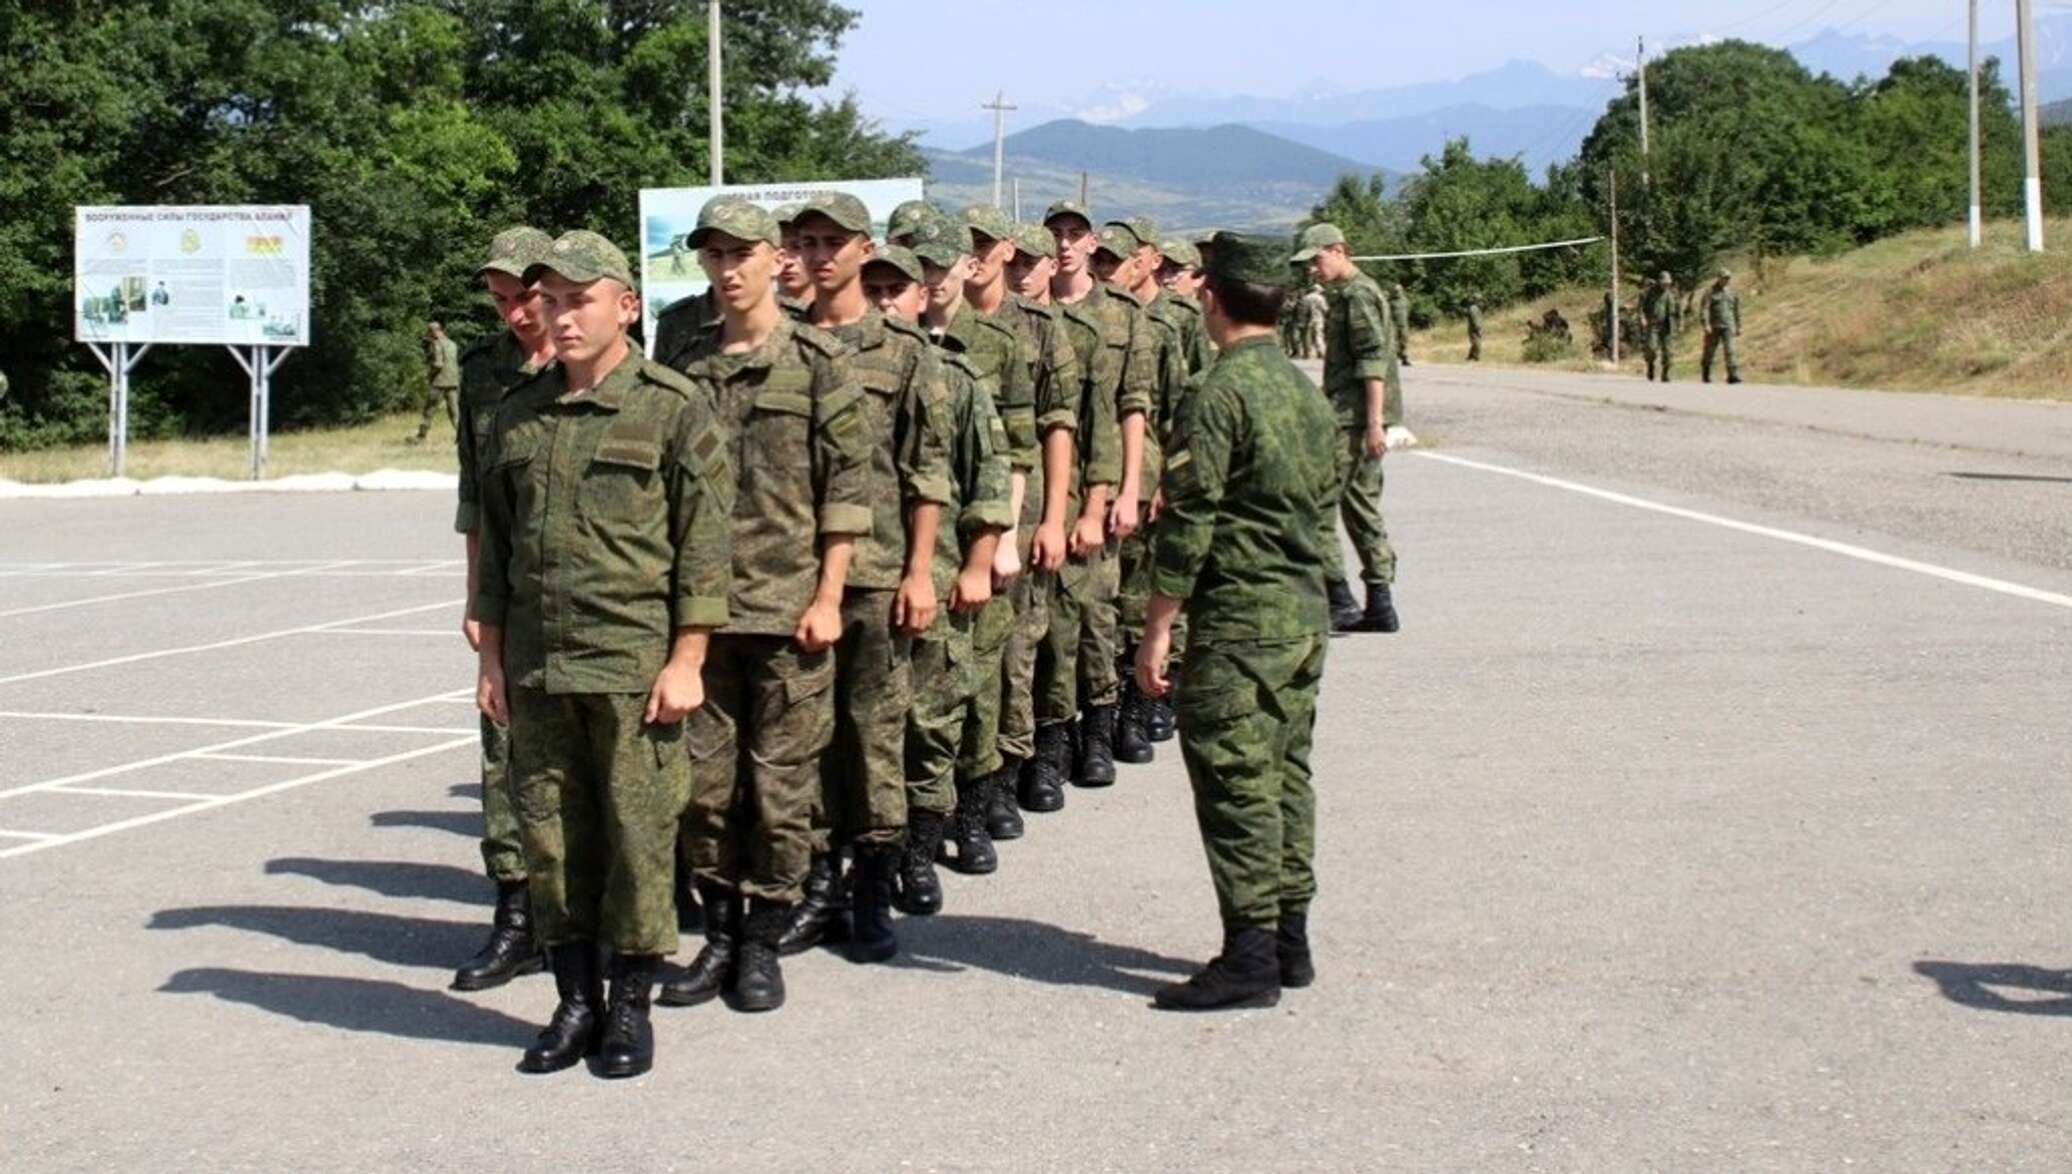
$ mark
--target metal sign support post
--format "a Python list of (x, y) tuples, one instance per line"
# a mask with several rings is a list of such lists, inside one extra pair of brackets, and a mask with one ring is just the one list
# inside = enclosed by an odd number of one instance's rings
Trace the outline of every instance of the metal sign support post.
[(251, 346), (249, 357), (239, 345), (226, 347), (247, 374), (249, 381), (249, 412), (250, 476), (254, 481), (263, 478), (268, 458), (271, 387), (271, 375), (288, 356), (291, 348), (276, 348), (260, 344)]
[(129, 375), (135, 365), (152, 346), (148, 343), (132, 348), (132, 344), (120, 341), (110, 342), (105, 352), (99, 344), (89, 341), (88, 346), (110, 374), (108, 446), (110, 477), (121, 477), (125, 470), (129, 408)]

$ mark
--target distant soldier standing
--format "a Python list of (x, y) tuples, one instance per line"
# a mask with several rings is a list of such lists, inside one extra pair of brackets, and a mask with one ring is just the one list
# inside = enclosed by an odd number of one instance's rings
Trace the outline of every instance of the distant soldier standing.
[(412, 443), (422, 443), (426, 438), (439, 405), (444, 404), (449, 422), (459, 432), (459, 414), (458, 403), (461, 379), (458, 345), (445, 333), (442, 323), (434, 321), (428, 325), (427, 338), (428, 389), (424, 402), (419, 426)]
[[(500, 405), (508, 392), (553, 362), (554, 349), (536, 285), (524, 280), (528, 267), (545, 256), (553, 239), (537, 228), (516, 227), (496, 235), (478, 272), (507, 328), (478, 340), (461, 353), (460, 426), (455, 430), (459, 473), (455, 529), (465, 536), (466, 580), (470, 605), (479, 583), (482, 452), (490, 442)], [(541, 951), (533, 929), (520, 824), (509, 785), (507, 728), (485, 715), (480, 718), (481, 748), (480, 782), (484, 821), (481, 851), (486, 870), (498, 889), (491, 935), (481, 950), (458, 969), (451, 987), (466, 991), (489, 989), (541, 967)], [(480, 648), (480, 623), (471, 613), (464, 617), (463, 631), (472, 651)]]
[(1469, 347), (1467, 362), (1481, 362), (1483, 335), (1483, 312), (1478, 299), (1471, 298), (1466, 307), (1465, 313)]
[(1309, 264), (1312, 275), (1331, 291), (1331, 316), (1327, 337), (1323, 389), (1339, 421), (1339, 494), (1335, 501), (1360, 562), (1367, 595), (1364, 610), (1349, 589), (1335, 532), (1322, 547), (1333, 626), (1339, 631), (1396, 632), (1401, 625), (1391, 597), (1397, 559), (1387, 534), (1379, 502), (1384, 488), (1383, 461), (1387, 450), (1386, 429), (1402, 421), (1401, 384), (1390, 313), (1380, 287), (1350, 259), (1341, 230), (1325, 222), (1304, 230), (1296, 260)]
[(1389, 310), (1395, 335), (1396, 358), (1400, 366), (1407, 367), (1413, 365), (1407, 354), (1407, 340), (1411, 329), (1410, 316), (1410, 305), (1405, 288), (1399, 281), (1390, 286)]
[(1733, 273), (1721, 268), (1707, 296), (1705, 311), (1705, 336), (1701, 364), (1702, 382), (1711, 383), (1715, 353), (1723, 350), (1728, 384), (1741, 384), (1736, 339), (1741, 330), (1740, 300), (1737, 292), (1729, 288)]
[(1668, 271), (1662, 271), (1643, 293), (1642, 308), (1644, 331), (1644, 349), (1647, 362), (1649, 380), (1671, 381), (1672, 348), (1679, 311), (1675, 301), (1674, 279)]
[(1172, 622), (1184, 604), (1196, 647), (1177, 698), (1181, 743), (1223, 927), (1223, 949), (1200, 973), (1155, 993), (1161, 1009), (1196, 1011), (1275, 1004), (1283, 987), (1303, 987), (1315, 980), (1306, 923), (1314, 892), (1315, 796), (1309, 764), (1315, 713), (1329, 635), (1319, 547), (1333, 535), (1329, 505), (1336, 479), (1333, 411), (1275, 344), (1274, 323), (1289, 277), (1288, 238), (1220, 235), (1202, 298), (1206, 327), (1221, 353), (1188, 399), (1165, 472), (1166, 511), (1155, 534), (1153, 596), (1135, 673), (1145, 691), (1161, 695), (1170, 687), (1164, 669)]
[(1311, 359), (1323, 359), (1326, 343), (1326, 330), (1329, 311), (1328, 302), (1320, 286), (1312, 282), (1302, 296), (1305, 329), (1300, 357)]
[[(596, 1047), (606, 1077), (636, 1076), (653, 1066), (649, 998), (661, 961), (678, 943), (673, 899), (677, 827), (690, 784), (682, 720), (705, 702), (701, 674), (709, 632), (727, 620), (733, 469), (709, 399), (677, 374), (640, 356), (625, 333), (641, 317), (638, 293), (623, 253), (599, 235), (581, 230), (563, 235), (526, 275), (538, 281), (558, 360), (504, 399), (483, 482), (482, 555), (475, 613), (482, 626), (477, 704), (486, 716), (511, 725), (511, 773), (522, 824), (532, 899), (561, 998), (551, 1021), (519, 1064), (526, 1072), (551, 1072), (574, 1065)], [(599, 947), (612, 956), (609, 1003), (600, 996)]]

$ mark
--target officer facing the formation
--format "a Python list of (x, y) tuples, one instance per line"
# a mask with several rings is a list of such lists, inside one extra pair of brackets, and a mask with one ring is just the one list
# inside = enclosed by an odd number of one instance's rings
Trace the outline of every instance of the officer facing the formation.
[[(604, 1076), (635, 1076), (653, 1065), (649, 996), (663, 956), (677, 947), (673, 888), (677, 825), (690, 787), (682, 722), (705, 701), (701, 675), (710, 631), (727, 620), (733, 469), (709, 399), (681, 376), (640, 356), (626, 332), (640, 317), (640, 300), (624, 255), (603, 237), (581, 230), (562, 235), (524, 277), (538, 282), (558, 361), (510, 393), (500, 408), (482, 485), (481, 570), (473, 608), (481, 629), (478, 705), (487, 717), (511, 724), (511, 770), (539, 936), (548, 948), (560, 1001), (548, 1026), (520, 1063), (525, 1072), (550, 1072), (571, 1066), (598, 1048)], [(612, 955), (609, 1003), (601, 995), (599, 947)]]
[[(460, 425), (455, 428), (459, 473), (455, 529), (465, 536), (466, 584), (471, 600), (480, 581), (481, 452), (489, 443), (500, 406), (508, 392), (553, 362), (554, 350), (536, 285), (524, 279), (529, 266), (547, 256), (553, 238), (533, 227), (516, 227), (497, 234), (477, 271), (507, 329), (476, 341), (460, 354)], [(480, 720), (481, 746), (480, 781), (484, 823), (481, 851), (485, 868), (498, 889), (491, 934), (483, 949), (458, 969), (451, 987), (465, 991), (489, 989), (541, 968), (540, 948), (534, 936), (520, 826), (509, 785), (507, 728), (484, 714)], [(480, 652), (480, 622), (471, 614), (464, 617), (463, 632), (472, 650)]]
[(1322, 550), (1334, 626), (1338, 631), (1395, 632), (1401, 626), (1391, 597), (1397, 558), (1388, 538), (1380, 506), (1388, 428), (1402, 422), (1401, 380), (1390, 314), (1381, 288), (1350, 259), (1342, 232), (1335, 225), (1320, 223), (1303, 230), (1296, 256), (1331, 293), (1331, 315), (1327, 333), (1323, 389), (1337, 416), (1340, 440), (1338, 509), (1361, 563), (1366, 598), (1364, 610), (1354, 598), (1345, 579), (1340, 551), (1334, 533)]
[(1740, 298), (1729, 286), (1732, 276), (1730, 271), (1721, 268), (1706, 298), (1705, 315), (1705, 335), (1701, 363), (1701, 377), (1704, 382), (1711, 383), (1715, 353), (1723, 351), (1728, 385), (1741, 383), (1736, 339), (1741, 330)]
[(459, 431), (458, 401), (461, 381), (458, 345), (446, 335), (442, 322), (429, 322), (426, 339), (428, 390), (424, 401), (419, 427), (411, 443), (421, 443), (427, 438), (436, 410), (443, 402), (450, 423)]
[(1171, 1011), (1270, 1006), (1284, 987), (1305, 987), (1315, 978), (1306, 929), (1314, 882), (1315, 803), (1309, 763), (1313, 726), (1328, 637), (1326, 602), (1320, 575), (1337, 472), (1332, 410), (1275, 343), (1274, 326), (1290, 275), (1287, 238), (1222, 235), (1218, 238), (1202, 299), (1205, 325), (1220, 354), (1188, 400), (1164, 474), (1166, 506), (1155, 537), (1153, 591), (1135, 670), (1141, 688), (1156, 695), (1168, 691), (1165, 665), (1173, 621), (1183, 605), (1189, 614), (1196, 649), (1177, 698), (1181, 743), (1223, 926), (1223, 950), (1196, 975), (1157, 991), (1155, 1005)]
[(1649, 380), (1671, 381), (1673, 341), (1680, 312), (1676, 303), (1674, 280), (1669, 271), (1663, 271), (1648, 286), (1642, 294), (1643, 342)]
[(1484, 326), (1483, 321), (1483, 312), (1478, 299), (1470, 298), (1465, 310), (1465, 315), (1469, 346), (1467, 362), (1481, 362)]

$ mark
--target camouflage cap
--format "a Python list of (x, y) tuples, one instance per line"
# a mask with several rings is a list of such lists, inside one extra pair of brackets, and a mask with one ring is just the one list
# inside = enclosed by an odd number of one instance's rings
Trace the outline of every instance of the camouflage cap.
[(913, 251), (899, 245), (889, 245), (880, 248), (866, 260), (861, 269), (868, 271), (872, 266), (881, 265), (889, 266), (910, 281), (918, 283), (925, 279), (920, 260)]
[(550, 271), (572, 282), (584, 284), (607, 278), (613, 279), (630, 289), (637, 287), (623, 252), (607, 238), (588, 230), (573, 230), (562, 235), (525, 269), (523, 280), (536, 281), (542, 272)]
[(1106, 223), (1127, 228), (1138, 240), (1140, 247), (1147, 246), (1157, 249), (1159, 245), (1159, 233), (1155, 222), (1147, 217), (1139, 216), (1113, 220)]
[(1732, 271), (1728, 268), (1722, 267), (1717, 272), (1717, 278), (1721, 280), (1727, 280), (1733, 277)]
[(781, 228), (788, 226), (794, 222), (805, 206), (804, 202), (795, 201), (785, 203), (772, 210), (772, 218)]
[(1135, 254), (1139, 244), (1138, 238), (1127, 226), (1112, 223), (1103, 226), (1098, 235), (1095, 253), (1106, 252), (1120, 260), (1127, 260)]
[(821, 194), (803, 204), (796, 219), (815, 214), (824, 216), (846, 231), (853, 233), (869, 234), (872, 227), (871, 213), (860, 199), (846, 192), (835, 191)]
[(965, 224), (937, 214), (925, 218), (913, 229), (911, 249), (916, 256), (925, 262), (945, 268), (955, 265), (959, 258), (972, 251), (971, 232)]
[(1056, 259), (1057, 254), (1056, 239), (1048, 229), (1039, 224), (1024, 224), (1016, 226), (1014, 240), (1017, 252), (1036, 257)]
[(1665, 284), (1669, 284), (1673, 282), (1673, 277), (1670, 271), (1664, 270), (1658, 276), (1658, 280)]
[(1207, 272), (1213, 278), (1284, 288), (1296, 280), (1289, 259), (1290, 238), (1284, 236), (1245, 234), (1219, 231), (1212, 240), (1212, 253)]
[(1159, 251), (1167, 261), (1184, 268), (1199, 269), (1202, 265), (1202, 259), (1199, 251), (1194, 244), (1182, 239), (1169, 239), (1159, 244)]
[(965, 209), (963, 215), (964, 222), (976, 233), (982, 234), (994, 241), (1013, 240), (1013, 227), (1001, 210), (989, 204), (976, 204)]
[(1093, 223), (1087, 209), (1078, 202), (1070, 199), (1063, 199), (1051, 204), (1045, 212), (1042, 223), (1047, 225), (1053, 220), (1063, 216), (1076, 216), (1091, 227)]
[(768, 211), (738, 196), (721, 195), (711, 199), (700, 209), (696, 228), (686, 237), (686, 243), (693, 248), (701, 247), (707, 236), (716, 232), (747, 242), (763, 241), (775, 246), (781, 243), (779, 220)]
[(925, 200), (917, 199), (903, 202), (896, 206), (889, 216), (886, 231), (888, 239), (903, 236), (914, 235), (922, 224), (931, 219), (939, 218), (939, 212)]
[(484, 260), (476, 271), (478, 276), (490, 272), (499, 272), (522, 279), (527, 269), (544, 255), (553, 244), (553, 238), (542, 230), (528, 226), (516, 226), (498, 233), (491, 241)]
[[(1291, 260), (1297, 263), (1305, 263), (1327, 248), (1345, 245), (1346, 240), (1343, 234), (1336, 226), (1329, 223), (1317, 223), (1303, 230), (1297, 240), (1297, 249)], [(1217, 233), (1218, 237), (1235, 234)]]

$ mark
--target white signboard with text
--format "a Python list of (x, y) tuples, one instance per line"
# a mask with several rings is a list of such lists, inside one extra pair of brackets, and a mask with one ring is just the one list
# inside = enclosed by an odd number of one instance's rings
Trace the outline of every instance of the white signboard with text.
[(309, 345), (309, 251), (311, 216), (307, 206), (75, 207), (75, 338), (81, 342), (291, 347)]
[(771, 210), (787, 203), (807, 201), (825, 192), (842, 191), (859, 198), (872, 213), (874, 237), (880, 238), (892, 210), (900, 203), (924, 197), (924, 180), (917, 178), (848, 181), (812, 181), (758, 185), (735, 185), (641, 190), (639, 207), (641, 230), (639, 263), (646, 334), (652, 340), (654, 319), (661, 309), (677, 300), (702, 293), (708, 284), (684, 238), (695, 228), (699, 210), (714, 196), (722, 194), (736, 195)]

